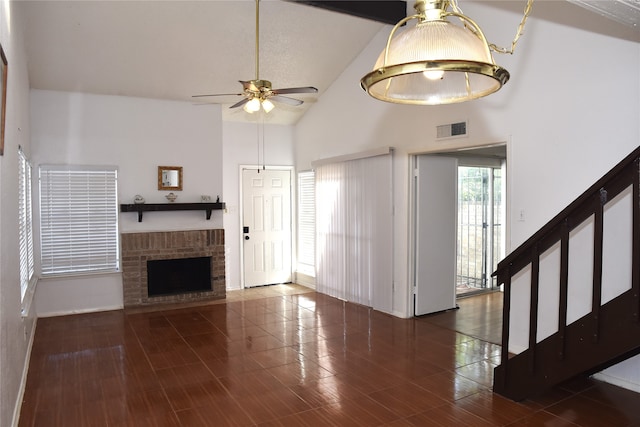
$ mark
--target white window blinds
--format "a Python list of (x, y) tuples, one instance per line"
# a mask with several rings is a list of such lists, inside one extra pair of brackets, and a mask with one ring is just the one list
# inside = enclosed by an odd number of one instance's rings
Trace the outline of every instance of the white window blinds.
[(113, 167), (98, 168), (51, 165), (42, 165), (40, 170), (41, 265), (43, 275), (74, 273), (101, 272), (112, 272), (118, 270), (118, 247), (117, 170)]
[(33, 227), (32, 226), (32, 203), (31, 180), (31, 165), (23, 152), (20, 148), (18, 151), (19, 169), (19, 188), (18, 192), (19, 214), (18, 224), (19, 240), (20, 285), (21, 289), (21, 300), (24, 301), (27, 290), (34, 273)]
[(309, 276), (315, 276), (315, 175), (313, 171), (307, 171), (298, 173), (298, 271)]

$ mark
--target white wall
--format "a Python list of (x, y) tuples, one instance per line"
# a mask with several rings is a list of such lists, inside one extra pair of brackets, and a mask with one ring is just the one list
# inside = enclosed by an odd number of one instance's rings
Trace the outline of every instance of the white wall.
[(114, 310), (123, 308), (123, 293), (122, 278), (120, 273), (112, 274), (84, 275), (59, 277), (43, 279), (38, 281), (35, 297), (35, 306), (38, 317), (48, 317), (98, 311)]
[[(512, 224), (509, 248), (514, 248), (541, 226), (638, 145), (640, 132), (638, 123), (640, 91), (638, 77), (640, 65), (638, 44), (535, 19), (536, 8), (527, 25), (526, 33), (513, 56), (496, 56), (497, 61), (511, 72), (511, 79), (501, 91), (489, 97), (467, 103), (447, 106), (406, 106), (381, 102), (369, 97), (359, 86), (359, 79), (370, 70), (386, 40), (389, 28), (382, 31), (310, 110), (296, 127), (296, 167), (306, 169), (313, 160), (386, 146), (396, 146), (396, 247), (400, 252), (396, 257), (406, 259), (407, 235), (408, 179), (409, 153), (439, 151), (508, 141), (508, 194), (511, 207), (508, 220)], [(506, 27), (505, 23), (519, 22), (520, 16), (470, 2), (464, 11), (479, 22), (482, 27), (496, 30)], [(436, 142), (435, 126), (468, 119), (469, 137)], [(395, 269), (401, 277), (396, 277), (396, 301), (406, 301), (395, 310), (409, 315), (406, 277), (407, 267)], [(614, 63), (619, 73), (603, 85), (602, 78), (609, 63)], [(509, 27), (490, 39), (511, 40), (513, 28)], [(516, 221), (515, 212), (525, 211), (525, 221)], [(585, 46), (590, 46), (597, 55), (584, 53)], [(574, 51), (582, 53), (568, 60), (565, 56)], [(611, 123), (618, 124), (613, 135)], [(405, 262), (399, 259), (398, 267)]]
[[(227, 212), (224, 217), (225, 234), (225, 250), (227, 289), (238, 289), (242, 288), (241, 263), (242, 233), (239, 178), (241, 166), (254, 166), (263, 162), (262, 147), (259, 152), (258, 139), (259, 125), (255, 123), (223, 122), (223, 158), (224, 192), (227, 205)], [(271, 166), (293, 166), (293, 126), (272, 125), (266, 124), (264, 128), (264, 164)], [(269, 114), (278, 114), (276, 109)]]
[[(258, 128), (256, 123), (222, 122), (219, 105), (193, 107), (190, 103), (60, 92), (33, 90), (31, 96), (32, 101), (34, 164), (55, 163), (116, 165), (119, 170), (119, 203), (131, 203), (136, 194), (142, 194), (148, 203), (164, 203), (167, 191), (157, 191), (157, 165), (183, 165), (184, 187), (178, 194), (178, 202), (197, 202), (201, 195), (211, 195), (214, 200), (218, 195), (227, 205), (226, 211), (214, 211), (210, 220), (206, 221), (204, 212), (145, 212), (141, 223), (137, 223), (137, 213), (120, 213), (120, 232), (130, 232), (225, 228), (227, 289), (239, 289), (241, 285), (239, 175), (240, 165), (254, 165), (258, 163)], [(36, 294), (36, 304), (39, 317), (114, 308), (122, 305), (122, 275), (107, 275), (41, 279)], [(271, 166), (293, 166), (293, 127), (273, 125), (267, 123), (264, 128), (264, 162)]]
[(26, 68), (26, 60), (23, 35), (21, 31), (24, 19), (11, 9), (12, 2), (0, 2), (0, 43), (5, 53), (8, 64), (8, 75), (4, 155), (0, 157), (0, 238), (0, 426), (10, 426), (15, 418), (24, 388), (24, 374), (28, 366), (30, 347), (32, 341), (35, 321), (33, 312), (29, 312), (26, 317), (21, 317), (21, 302), (19, 277), (18, 234), (18, 146), (22, 147), (27, 156), (31, 154), (29, 127), (29, 84)]
[[(219, 196), (224, 201), (222, 181), (222, 131), (220, 105), (194, 106), (190, 103), (74, 93), (31, 90), (31, 129), (35, 183), (34, 185), (36, 254), (39, 246), (37, 167), (44, 164), (115, 165), (118, 169), (118, 191), (119, 203), (132, 203), (135, 195), (140, 194), (150, 203), (165, 203), (168, 192), (157, 190), (157, 166), (183, 166), (183, 191), (178, 191), (178, 202), (199, 202), (201, 195)], [(84, 276), (71, 279), (61, 278), (39, 280), (35, 298), (38, 316), (116, 308), (122, 305), (122, 282), (120, 273), (115, 275)], [(144, 212), (143, 222), (137, 222), (137, 213), (121, 213), (119, 219), (121, 233), (223, 228), (223, 211), (214, 211), (210, 220), (206, 220), (204, 211), (179, 211), (175, 212)]]
[[(555, 2), (537, 2), (514, 56), (496, 55), (496, 61), (511, 73), (511, 79), (499, 93), (468, 103), (445, 106), (405, 106), (381, 102), (369, 97), (359, 86), (359, 79), (370, 71), (385, 43), (391, 27), (384, 29), (308, 112), (296, 127), (296, 167), (306, 169), (314, 160), (387, 146), (396, 147), (395, 176), (395, 276), (394, 314), (408, 317), (412, 314), (408, 261), (409, 245), (409, 160), (412, 153), (442, 151), (507, 141), (508, 158), (507, 173), (507, 224), (510, 228), (507, 252), (515, 248), (640, 144), (640, 44), (539, 19)], [(474, 18), (486, 32), (488, 40), (504, 45), (510, 42), (521, 15), (468, 1), (464, 7), (465, 13)], [(441, 141), (435, 139), (436, 125), (468, 120), (468, 137)], [(517, 301), (511, 312), (526, 313), (525, 301)], [(519, 211), (524, 211), (524, 221), (518, 221)]]

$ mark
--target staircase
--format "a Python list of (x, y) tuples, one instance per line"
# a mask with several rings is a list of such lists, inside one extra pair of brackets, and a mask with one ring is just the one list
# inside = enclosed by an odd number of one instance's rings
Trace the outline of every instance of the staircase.
[[(494, 392), (518, 401), (534, 396), (566, 380), (581, 374), (594, 373), (640, 353), (640, 146), (560, 213), (502, 261), (493, 275), (497, 276), (498, 284), (504, 284), (503, 330), (501, 363), (494, 371)], [(632, 206), (630, 215), (631, 251), (631, 281), (629, 289), (603, 303), (603, 242), (605, 238), (604, 216), (608, 204), (623, 192), (631, 193)], [(593, 265), (591, 289), (591, 311), (567, 324), (568, 315), (572, 302), (569, 297), (570, 269), (571, 232), (583, 225), (587, 220), (593, 223)], [(528, 348), (516, 355), (508, 354), (511, 322), (511, 307), (514, 293), (523, 291), (514, 287), (523, 283), (513, 278), (522, 277), (524, 270), (530, 278), (529, 311), (517, 314), (528, 317)], [(559, 248), (559, 260), (558, 295), (541, 294), (541, 276), (549, 280), (548, 274), (541, 275), (541, 255), (553, 248)], [(542, 316), (557, 316), (557, 331), (542, 339), (538, 339)], [(540, 312), (541, 301), (558, 300), (557, 313)]]

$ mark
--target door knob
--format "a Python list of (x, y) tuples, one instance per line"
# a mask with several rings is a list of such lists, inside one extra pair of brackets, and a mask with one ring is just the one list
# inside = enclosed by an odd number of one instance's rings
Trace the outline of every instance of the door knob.
[(250, 238), (248, 235), (244, 237), (245, 240), (249, 240)]

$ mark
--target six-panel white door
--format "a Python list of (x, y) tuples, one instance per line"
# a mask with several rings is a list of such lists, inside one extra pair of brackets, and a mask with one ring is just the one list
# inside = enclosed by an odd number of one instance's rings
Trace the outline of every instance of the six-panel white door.
[(242, 173), (243, 189), (243, 256), (244, 286), (249, 287), (290, 282), (292, 277), (291, 212), (291, 170), (271, 170), (243, 169)]

